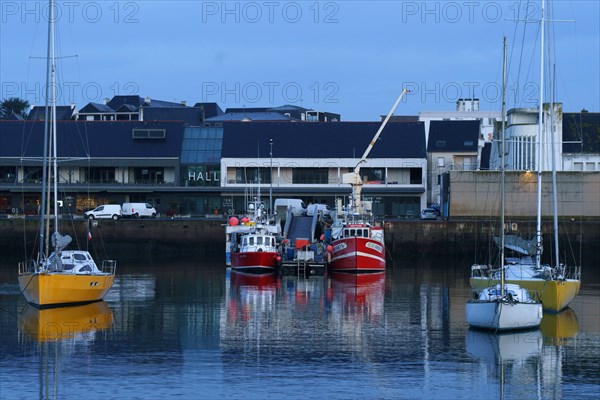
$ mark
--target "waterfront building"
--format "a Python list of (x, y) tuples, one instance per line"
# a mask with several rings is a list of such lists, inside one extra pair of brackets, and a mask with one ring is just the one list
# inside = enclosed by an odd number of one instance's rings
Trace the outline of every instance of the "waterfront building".
[[(59, 191), (63, 197), (62, 213), (82, 214), (86, 210), (105, 203), (149, 202), (163, 215), (193, 215), (222, 214), (232, 210), (244, 211), (243, 198), (248, 189), (258, 190), (260, 173), (260, 186), (265, 196), (271, 189), (273, 198), (297, 196), (308, 202), (326, 202), (333, 206), (335, 198), (350, 195), (350, 185), (341, 184), (341, 175), (354, 169), (380, 123), (339, 122), (339, 115), (287, 106), (271, 111), (287, 118), (295, 118), (295, 122), (234, 122), (207, 120), (221, 115), (218, 108), (200, 104), (190, 107), (177, 103), (168, 104), (135, 96), (117, 96), (103, 105), (89, 103), (77, 114), (71, 106), (64, 111), (72, 113), (57, 124), (60, 135)], [(389, 123), (362, 170), (365, 186), (364, 195), (372, 199), (375, 213), (381, 217), (415, 216), (424, 205), (427, 179), (423, 123), (403, 124)], [(0, 213), (38, 214), (44, 126), (42, 114), (36, 111), (34, 120), (0, 121)], [(273, 181), (267, 167), (273, 161)]]
[[(220, 172), (223, 197), (234, 209), (240, 210), (247, 186), (260, 187), (268, 206), (268, 194), (272, 189), (273, 197), (300, 197), (307, 203), (325, 203), (335, 207), (337, 198), (347, 198), (351, 193), (350, 185), (342, 183), (342, 174), (353, 171), (380, 125), (380, 122), (327, 122), (301, 123), (233, 122), (224, 125), (224, 133)], [(427, 170), (423, 122), (403, 123), (389, 122), (361, 169), (364, 199), (372, 202), (373, 212), (380, 217), (415, 217), (426, 204)], [(270, 144), (272, 139), (273, 143), (272, 159)]]
[[(353, 170), (381, 122), (342, 122), (339, 114), (286, 105), (280, 107), (228, 109), (224, 113), (216, 103), (197, 103), (191, 107), (182, 102), (167, 102), (134, 96), (116, 96), (102, 104), (90, 103), (77, 112), (73, 105), (60, 107), (60, 137), (59, 189), (64, 199), (61, 212), (79, 214), (102, 203), (149, 202), (162, 214), (200, 216), (243, 211), (245, 195), (260, 188), (265, 207), (277, 198), (299, 197), (307, 203), (326, 203), (333, 207), (350, 194), (350, 186), (341, 182), (342, 174)], [(482, 114), (471, 106), (457, 104), (457, 112), (393, 117), (379, 139), (361, 170), (364, 198), (372, 202), (374, 214), (382, 218), (413, 218), (429, 203), (439, 203), (449, 211), (451, 197), (455, 216), (480, 215), (477, 201), (486, 202), (488, 176), (471, 174), (477, 170), (494, 170), (497, 147), (483, 138), (482, 129), (497, 119), (493, 114)], [(0, 121), (0, 214), (15, 213), (37, 214), (38, 210), (45, 107), (33, 107), (27, 120), (16, 118)], [(570, 181), (579, 182), (580, 190), (596, 190), (600, 167), (600, 142), (596, 134), (600, 121), (600, 113), (584, 113), (566, 113), (556, 120), (562, 134), (557, 154), (562, 170), (591, 174), (584, 177), (572, 176)], [(510, 111), (513, 143), (509, 159), (524, 172), (531, 166), (533, 146), (527, 141), (537, 130), (537, 114), (531, 110), (517, 109)], [(599, 215), (596, 197), (584, 215)], [(559, 103), (555, 108), (560, 115), (562, 107)]]

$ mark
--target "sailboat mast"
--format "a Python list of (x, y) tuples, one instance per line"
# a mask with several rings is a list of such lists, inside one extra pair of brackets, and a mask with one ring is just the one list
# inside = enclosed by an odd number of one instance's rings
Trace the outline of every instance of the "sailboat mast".
[(553, 208), (553, 229), (555, 258), (555, 262), (557, 267), (560, 265), (559, 258), (558, 233), (558, 221), (557, 198), (557, 182), (555, 146), (555, 132), (554, 109), (555, 89), (554, 82), (555, 72), (553, 69), (549, 80), (551, 97), (550, 104), (550, 117), (551, 125), (550, 123), (551, 130), (550, 134), (551, 146), (551, 151), (552, 155), (551, 159), (552, 167), (552, 186)]
[(542, 146), (543, 124), (543, 112), (544, 90), (544, 54), (545, 22), (545, 0), (541, 0), (541, 17), (540, 21), (541, 25), (540, 60), (540, 73), (539, 96), (538, 119), (537, 161), (537, 176), (538, 180), (537, 193), (537, 212), (536, 235), (536, 267), (539, 268), (541, 263), (542, 242), (541, 219), (542, 208), (541, 204), (542, 198)]
[(39, 211), (40, 219), (40, 223), (38, 255), (38, 262), (41, 262), (45, 255), (44, 247), (46, 243), (46, 230), (46, 206), (47, 194), (46, 196), (48, 173), (48, 165), (47, 161), (48, 157), (49, 125), (49, 119), (50, 115), (49, 106), (49, 98), (50, 94), (49, 85), (51, 78), (51, 57), (52, 25), (54, 8), (53, 5), (53, 0), (50, 0), (50, 15), (48, 27), (47, 65), (46, 76), (45, 116), (44, 121), (44, 134), (43, 143), (42, 166), (42, 180), (41, 199)]
[(506, 123), (505, 119), (506, 111), (506, 57), (507, 48), (506, 41), (506, 35), (503, 42), (503, 73), (502, 96), (502, 102), (501, 149), (501, 183), (500, 187), (501, 191), (501, 217), (500, 228), (501, 236), (500, 257), (501, 279), (501, 296), (504, 297), (504, 292), (505, 276), (504, 272), (505, 258), (505, 150), (505, 127)]
[(52, 115), (51, 119), (52, 125), (51, 131), (52, 143), (52, 151), (51, 151), (53, 167), (53, 179), (54, 225), (54, 232), (58, 232), (58, 183), (57, 140), (57, 130), (56, 95), (56, 65), (55, 48), (54, 5), (54, 0), (50, 0), (50, 6), (51, 40), (51, 82), (50, 86), (51, 92), (51, 111)]

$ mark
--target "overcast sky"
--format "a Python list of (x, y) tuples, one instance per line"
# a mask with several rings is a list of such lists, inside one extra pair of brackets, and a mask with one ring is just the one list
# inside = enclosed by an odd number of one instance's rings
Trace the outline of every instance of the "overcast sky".
[[(342, 114), (342, 120), (375, 120), (390, 109), (404, 86), (413, 91), (399, 107), (395, 114), (414, 115), (421, 111), (454, 110), (457, 98), (478, 97), (483, 110), (500, 111), (502, 56), (502, 37), (507, 35), (510, 61), (509, 70), (508, 107), (535, 107), (538, 97), (539, 69), (539, 33), (540, 1), (282, 1), (58, 1), (58, 49), (60, 57), (59, 76), (63, 86), (60, 104), (76, 103), (79, 109), (89, 102), (100, 102), (117, 94), (133, 94), (169, 101), (216, 102), (222, 107), (272, 107), (289, 104)], [(552, 19), (575, 21), (553, 23), (550, 27), (551, 52), (556, 64), (556, 100), (563, 102), (565, 111), (600, 111), (600, 1), (551, 1), (548, 10)], [(35, 104), (42, 104), (46, 61), (34, 57), (45, 57), (46, 48), (48, 1), (0, 1), (0, 98), (20, 96)]]

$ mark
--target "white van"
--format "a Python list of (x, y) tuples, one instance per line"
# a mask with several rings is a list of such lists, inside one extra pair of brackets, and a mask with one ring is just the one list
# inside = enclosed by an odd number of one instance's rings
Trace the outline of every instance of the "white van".
[(148, 203), (123, 203), (121, 210), (121, 215), (124, 217), (134, 217), (132, 218), (148, 217), (155, 218), (157, 214), (156, 209)]
[(305, 213), (309, 216), (313, 216), (315, 214), (320, 214), (323, 216), (329, 216), (331, 213), (331, 209), (328, 205), (324, 204), (309, 204), (307, 208), (307, 212)]
[(88, 211), (84, 213), (85, 218), (92, 219), (112, 218), (113, 220), (117, 220), (122, 216), (121, 211), (121, 206), (117, 204), (106, 204), (96, 207), (95, 209)]
[(295, 216), (305, 215), (306, 211), (306, 207), (304, 202), (301, 199), (283, 198), (281, 199), (276, 199), (274, 204), (274, 208), (277, 214), (280, 214), (280, 210), (284, 215), (288, 208), (292, 208), (292, 214)]

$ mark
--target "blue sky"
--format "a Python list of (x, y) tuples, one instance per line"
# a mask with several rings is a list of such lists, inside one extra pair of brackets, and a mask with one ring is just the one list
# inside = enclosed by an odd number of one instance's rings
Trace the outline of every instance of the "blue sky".
[[(536, 106), (539, 77), (539, 24), (513, 21), (519, 19), (539, 19), (540, 1), (283, 1), (101, 1), (59, 1), (59, 55), (78, 57), (60, 59), (59, 74), (62, 85), (60, 104), (76, 103), (79, 109), (90, 101), (99, 102), (116, 94), (136, 94), (162, 100), (196, 102), (215, 101), (222, 107), (268, 107), (289, 104), (340, 113), (343, 120), (374, 120), (387, 112), (404, 86), (414, 90), (399, 107), (395, 114), (416, 115), (419, 111), (454, 110), (457, 98), (474, 96), (480, 98), (482, 110), (500, 110), (502, 36), (507, 35), (510, 53), (508, 107)], [(550, 40), (557, 70), (556, 99), (563, 102), (565, 111), (600, 111), (600, 1), (551, 1), (548, 7), (552, 19), (576, 21), (552, 23)], [(34, 57), (45, 57), (48, 2), (0, 0), (0, 97), (22, 96), (34, 104), (41, 104), (45, 75), (45, 61)]]

